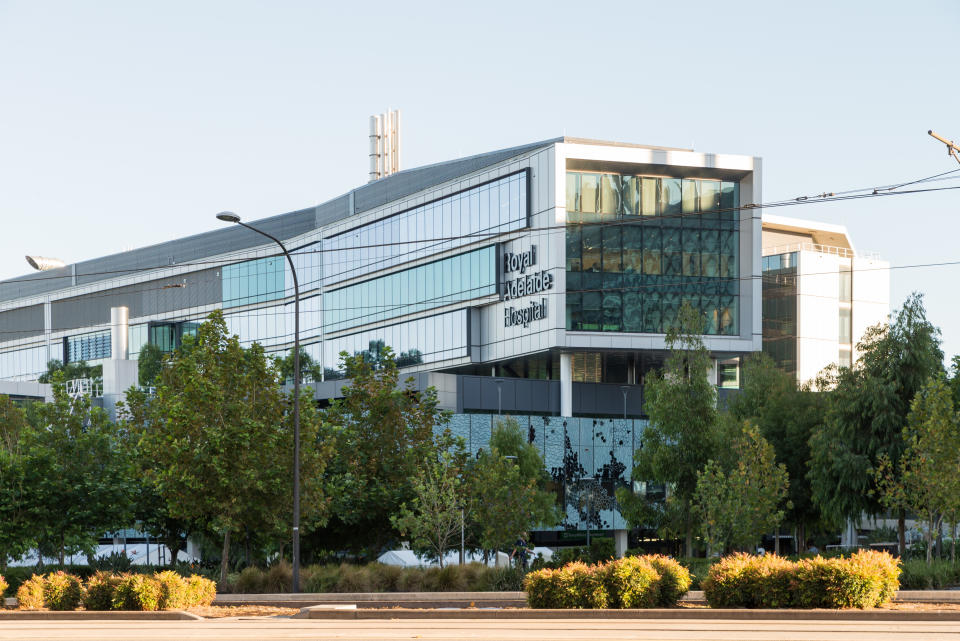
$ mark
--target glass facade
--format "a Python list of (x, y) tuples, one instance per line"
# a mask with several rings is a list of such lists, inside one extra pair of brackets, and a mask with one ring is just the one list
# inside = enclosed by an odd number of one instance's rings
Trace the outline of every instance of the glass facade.
[(797, 282), (798, 252), (762, 257), (762, 336), (763, 352), (768, 354), (782, 370), (791, 374), (797, 374)]
[(431, 253), (436, 253), (481, 240), (488, 235), (521, 229), (528, 225), (528, 205), (527, 201), (528, 179), (526, 170), (425, 204), (389, 217), (324, 239), (323, 264), (323, 279), (327, 284), (403, 263)]
[(440, 260), (325, 293), (325, 331), (334, 332), (369, 323), (384, 320), (449, 304), (495, 294), (497, 290), (497, 257), (496, 246), (488, 247)]
[(468, 310), (464, 309), (361, 332), (323, 341), (324, 361), (327, 367), (340, 366), (340, 351), (355, 354), (363, 352), (378, 344), (389, 346), (398, 357), (398, 364), (405, 366), (442, 361), (447, 359), (465, 357), (469, 355)]
[(706, 335), (739, 335), (739, 186), (736, 182), (576, 172), (567, 172), (567, 266), (566, 324), (567, 330), (664, 333), (675, 324), (681, 305), (686, 302), (706, 315)]
[(88, 361), (107, 358), (111, 358), (111, 336), (109, 330), (64, 338), (64, 362)]
[(222, 270), (222, 303), (224, 308), (276, 300), (284, 297), (286, 276), (286, 262), (284, 256), (278, 256), (253, 260), (225, 266)]
[(45, 345), (27, 347), (0, 353), (0, 379), (8, 380), (29, 381), (35, 380), (47, 370), (46, 364), (49, 359), (63, 360), (63, 344), (58, 342), (51, 344), (49, 356)]

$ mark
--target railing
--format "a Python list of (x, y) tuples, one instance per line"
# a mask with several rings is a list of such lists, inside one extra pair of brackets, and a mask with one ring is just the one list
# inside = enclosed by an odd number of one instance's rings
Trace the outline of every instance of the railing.
[(82, 396), (88, 396), (92, 398), (102, 397), (102, 383), (99, 379), (85, 378), (66, 380), (65, 384), (66, 394), (72, 398), (78, 398)]
[(855, 251), (849, 248), (832, 246), (813, 243), (794, 243), (796, 244), (781, 245), (769, 247), (763, 247), (762, 252), (763, 256), (769, 256), (783, 254), (800, 251), (811, 251), (823, 254), (836, 255), (842, 258), (861, 258), (875, 260), (879, 260), (880, 256), (878, 252), (871, 252)]

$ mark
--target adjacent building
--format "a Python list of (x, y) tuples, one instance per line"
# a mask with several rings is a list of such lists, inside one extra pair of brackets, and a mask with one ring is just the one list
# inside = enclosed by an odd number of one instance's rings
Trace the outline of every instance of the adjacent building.
[(800, 383), (811, 383), (824, 368), (832, 364), (848, 367), (858, 358), (857, 346), (868, 327), (886, 322), (889, 312), (889, 264), (874, 254), (856, 250), (845, 227), (836, 225), (763, 214), (762, 218), (763, 326), (763, 351), (771, 356), (782, 369), (795, 375)]
[[(716, 365), (712, 375), (719, 389), (738, 387), (740, 358), (767, 343), (761, 320), (761, 220), (761, 174), (759, 158), (563, 137), (395, 173), (366, 184), (324, 204), (250, 223), (283, 240), (294, 255), (301, 289), (300, 340), (324, 373), (312, 384), (319, 404), (337, 396), (343, 386), (339, 354), (392, 347), (405, 371), (438, 391), (442, 407), (455, 412), (451, 427), (474, 452), (486, 446), (497, 414), (514, 415), (543, 454), (568, 518), (557, 532), (540, 534), (547, 543), (587, 527), (622, 532), (626, 527), (612, 500), (615, 487), (629, 484), (634, 450), (639, 447), (645, 422), (642, 411), (644, 376), (664, 362), (665, 334), (685, 302), (700, 310), (706, 320), (704, 340)], [(246, 228), (229, 227), (0, 283), (0, 380), (34, 382), (50, 359), (104, 363), (104, 396), (117, 395), (135, 381), (135, 359), (144, 344), (173, 349), (214, 309), (223, 309), (231, 331), (278, 354), (290, 349), (293, 339), (293, 286), (291, 272), (272, 244)], [(781, 363), (800, 358), (784, 346)], [(836, 290), (841, 267), (834, 263)]]

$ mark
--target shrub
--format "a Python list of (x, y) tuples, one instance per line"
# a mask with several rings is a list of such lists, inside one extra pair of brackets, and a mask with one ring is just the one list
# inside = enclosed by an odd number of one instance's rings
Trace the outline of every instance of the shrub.
[(398, 590), (404, 570), (402, 567), (378, 563), (374, 563), (369, 566), (371, 575), (371, 581), (377, 588), (380, 591), (394, 592)]
[(605, 608), (608, 600), (607, 586), (604, 581), (605, 573), (597, 572), (595, 567), (590, 566), (582, 562), (572, 562), (560, 569), (554, 576), (558, 583), (557, 594), (557, 608)]
[(559, 584), (556, 575), (560, 571), (548, 568), (528, 573), (523, 582), (523, 587), (527, 595), (528, 606), (535, 609), (547, 609), (560, 607), (557, 589)]
[(0, 575), (0, 598), (2, 598), (5, 591), (8, 589), (9, 585), (2, 575)]
[(215, 581), (199, 575), (194, 574), (186, 579), (186, 600), (188, 607), (203, 606), (208, 606), (212, 604), (216, 597), (217, 591), (217, 585)]
[(403, 592), (416, 592), (424, 590), (425, 577), (424, 572), (421, 568), (404, 568), (398, 582), (398, 591)]
[(251, 566), (243, 569), (232, 583), (232, 591), (241, 594), (252, 594), (264, 592), (265, 576), (262, 569)]
[(159, 608), (161, 597), (161, 587), (159, 581), (149, 576), (138, 574), (130, 574), (120, 577), (114, 596), (113, 604), (115, 609), (128, 610), (153, 611)]
[(57, 571), (47, 575), (43, 583), (43, 594), (44, 604), (48, 609), (61, 611), (77, 609), (83, 600), (83, 588), (79, 578), (61, 571)]
[(774, 554), (755, 556), (744, 553), (737, 553), (723, 558), (712, 566), (702, 584), (705, 596), (711, 607), (775, 608), (790, 607), (794, 600), (792, 591), (795, 569), (795, 563)]
[(923, 559), (902, 561), (902, 574), (899, 580), (902, 589), (941, 589), (960, 586), (960, 564), (955, 564), (947, 560), (935, 560), (929, 566)]
[(339, 566), (339, 574), (335, 588), (335, 591), (348, 593), (357, 592), (367, 592), (371, 591), (371, 586), (370, 575), (366, 567), (344, 563)]
[(96, 610), (100, 611), (113, 609), (114, 597), (120, 578), (108, 572), (103, 571), (99, 571), (88, 579), (83, 601), (84, 608), (88, 610)]
[(325, 565), (323, 566), (311, 566), (305, 578), (305, 591), (312, 593), (326, 593), (335, 591), (335, 589), (339, 575), (338, 567), (334, 565)]
[(264, 593), (286, 593), (291, 592), (293, 575), (291, 564), (284, 560), (280, 560), (269, 567), (264, 575), (262, 586), (260, 591)]
[(443, 568), (429, 568), (424, 573), (424, 587), (427, 591), (448, 592), (464, 591), (466, 587), (465, 575), (460, 570), (460, 566), (452, 566), (448, 565)]
[(856, 553), (847, 558), (823, 558), (803, 559), (797, 564), (795, 597), (798, 607), (857, 608), (876, 607), (890, 600), (898, 588), (900, 571), (898, 563), (889, 553), (865, 550)]
[(497, 568), (486, 568), (486, 585), (485, 590), (496, 591), (521, 591), (523, 588), (523, 580), (526, 572), (516, 567), (501, 567)]
[(647, 555), (640, 558), (651, 566), (660, 576), (658, 584), (658, 596), (657, 605), (663, 607), (671, 607), (676, 606), (679, 600), (689, 591), (692, 580), (690, 572), (675, 560), (663, 555)]
[(29, 610), (42, 609), (44, 606), (44, 586), (45, 580), (43, 576), (33, 574), (31, 578), (21, 583), (17, 591), (16, 596), (20, 608)]
[(875, 575), (880, 584), (877, 606), (886, 603), (893, 599), (899, 587), (899, 579), (901, 572), (900, 561), (887, 552), (872, 550), (860, 550), (849, 557), (848, 562), (861, 571)]
[(661, 576), (655, 568), (642, 557), (625, 557), (607, 564), (605, 579), (609, 596), (608, 601), (608, 607), (623, 608), (651, 608), (657, 606), (660, 600), (659, 592)]
[(191, 606), (187, 589), (187, 582), (177, 573), (170, 570), (155, 573), (153, 578), (158, 582), (160, 589), (160, 597), (158, 605), (158, 609), (164, 610), (171, 609), (183, 609)]
[(108, 571), (116, 573), (127, 572), (132, 569), (132, 562), (129, 556), (123, 552), (119, 551), (114, 551), (109, 554), (94, 558), (88, 557), (88, 562), (91, 568), (97, 571)]

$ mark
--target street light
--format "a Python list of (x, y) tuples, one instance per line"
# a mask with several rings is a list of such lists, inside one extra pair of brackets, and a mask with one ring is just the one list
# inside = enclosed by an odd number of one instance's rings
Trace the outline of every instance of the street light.
[(498, 391), (498, 417), (502, 416), (501, 415), (502, 402), (502, 385), (505, 379), (501, 378), (497, 378), (493, 381), (496, 383)]
[(624, 405), (623, 403), (623, 417), (625, 421), (627, 418), (627, 397), (630, 390), (630, 386), (628, 385), (619, 386), (623, 396)]
[(299, 534), (300, 516), (300, 415), (299, 411), (300, 395), (299, 326), (299, 288), (296, 270), (291, 256), (282, 242), (275, 237), (261, 230), (242, 222), (239, 216), (232, 212), (226, 211), (216, 214), (216, 218), (222, 221), (240, 225), (270, 239), (280, 247), (288, 262), (293, 277), (295, 294), (294, 360), (293, 364), (294, 374), (294, 445), (293, 498), (292, 555), (292, 593), (299, 593), (300, 555), (300, 538)]

